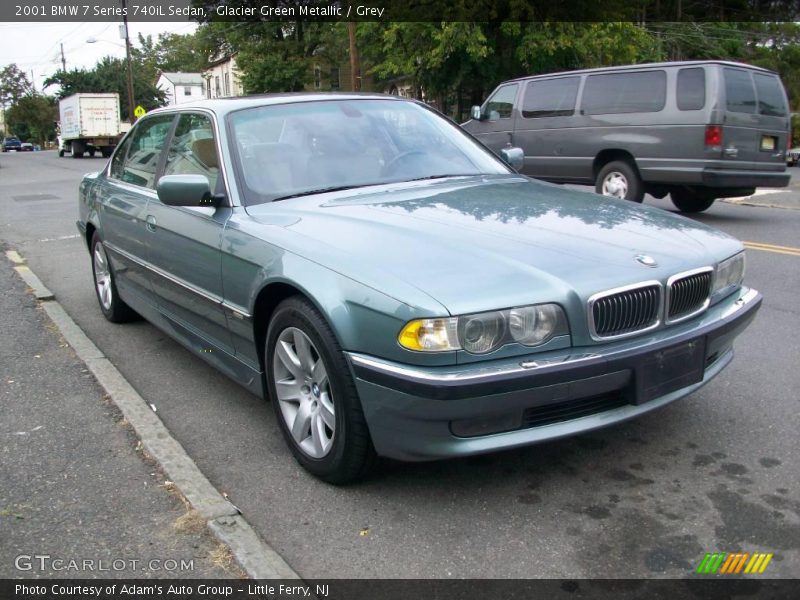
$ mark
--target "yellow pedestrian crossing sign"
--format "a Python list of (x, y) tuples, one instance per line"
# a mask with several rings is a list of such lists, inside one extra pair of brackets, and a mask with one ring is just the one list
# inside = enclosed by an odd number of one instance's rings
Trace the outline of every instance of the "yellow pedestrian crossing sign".
[(138, 104), (134, 110), (134, 116), (138, 118), (140, 118), (145, 115), (147, 111), (140, 105), (139, 106)]

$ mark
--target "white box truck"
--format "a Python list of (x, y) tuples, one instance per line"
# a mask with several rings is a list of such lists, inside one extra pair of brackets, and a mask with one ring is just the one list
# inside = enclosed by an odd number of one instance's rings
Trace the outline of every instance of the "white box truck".
[(122, 132), (121, 128), (119, 95), (115, 93), (78, 93), (59, 100), (60, 123), (59, 156), (63, 157), (65, 153), (71, 153), (73, 158), (81, 158), (86, 152), (91, 157), (99, 150), (104, 157), (110, 156), (118, 141)]

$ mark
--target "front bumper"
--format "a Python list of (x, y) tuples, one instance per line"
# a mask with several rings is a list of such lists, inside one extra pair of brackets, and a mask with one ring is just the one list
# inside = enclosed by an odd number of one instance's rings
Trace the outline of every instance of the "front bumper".
[[(383, 456), (415, 461), (490, 452), (568, 436), (625, 421), (665, 405), (695, 391), (719, 373), (733, 358), (733, 340), (749, 325), (763, 301), (759, 292), (747, 288), (716, 304), (696, 319), (634, 338), (613, 343), (452, 367), (423, 367), (404, 365), (356, 353), (347, 353), (376, 451)], [(693, 352), (701, 354), (691, 359), (698, 365), (694, 372), (670, 373), (656, 386), (646, 373), (659, 375), (658, 368), (672, 369)]]

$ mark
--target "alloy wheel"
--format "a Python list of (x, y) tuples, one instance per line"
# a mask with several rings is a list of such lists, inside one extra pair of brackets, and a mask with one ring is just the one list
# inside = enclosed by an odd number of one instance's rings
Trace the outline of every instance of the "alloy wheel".
[(110, 310), (113, 299), (113, 294), (111, 284), (111, 276), (108, 264), (108, 259), (104, 248), (102, 242), (95, 243), (93, 257), (94, 275), (98, 297), (102, 306), (106, 311)]
[(276, 341), (272, 368), (276, 391), (282, 417), (295, 443), (309, 457), (317, 459), (323, 458), (331, 451), (336, 428), (335, 407), (325, 364), (321, 355), (311, 340), (300, 328), (288, 327), (281, 332)]

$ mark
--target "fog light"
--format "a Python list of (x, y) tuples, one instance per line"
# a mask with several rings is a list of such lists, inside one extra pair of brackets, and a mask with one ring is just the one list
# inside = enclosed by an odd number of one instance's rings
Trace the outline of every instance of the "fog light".
[(498, 433), (516, 430), (521, 427), (521, 414), (509, 414), (479, 417), (475, 418), (451, 421), (450, 428), (453, 435), (460, 437), (473, 437)]

